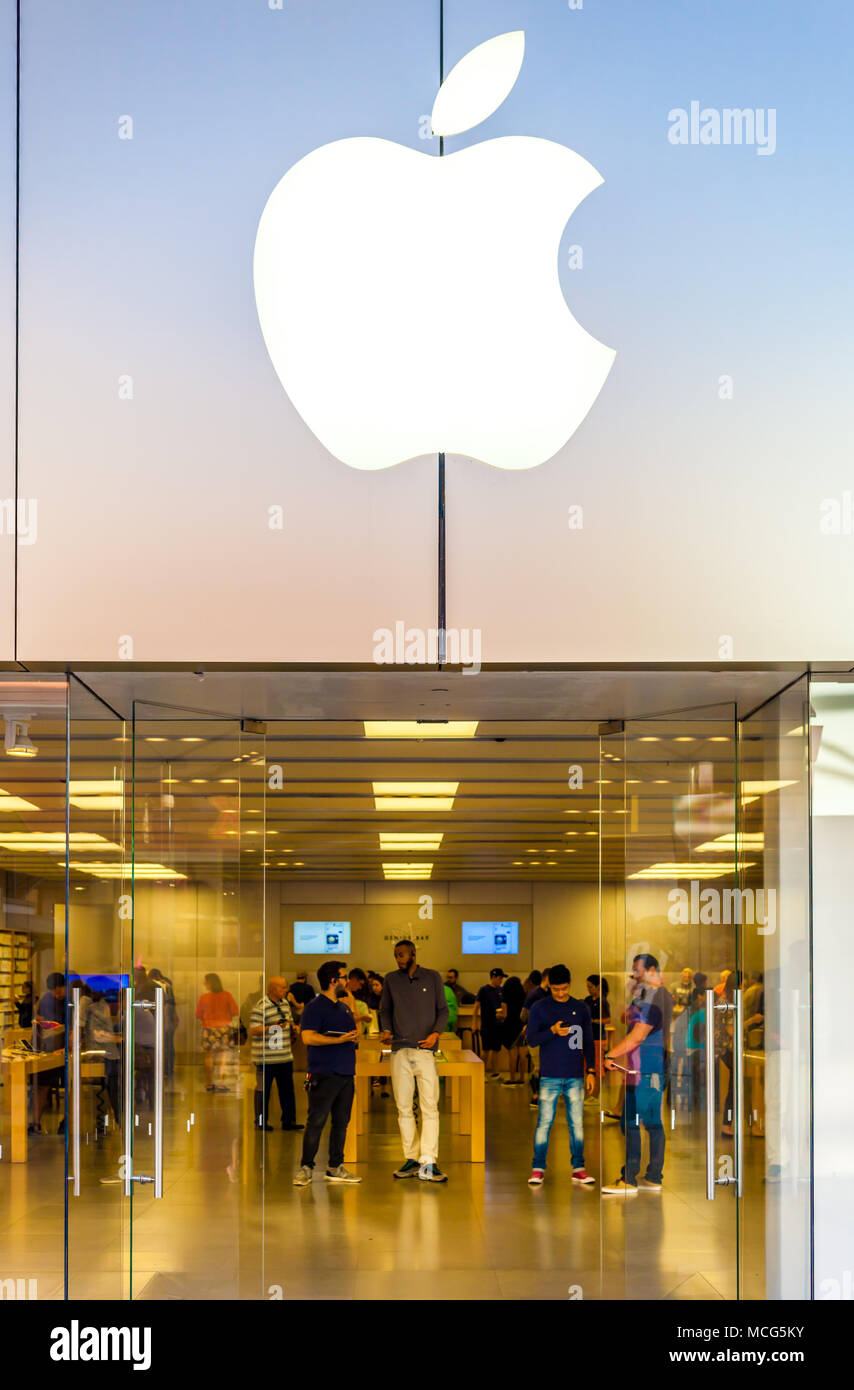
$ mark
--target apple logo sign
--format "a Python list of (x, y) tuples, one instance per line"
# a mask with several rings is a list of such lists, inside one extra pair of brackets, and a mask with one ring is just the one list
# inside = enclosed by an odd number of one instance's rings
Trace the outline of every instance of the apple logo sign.
[[(537, 467), (565, 445), (590, 410), (609, 372), (616, 353), (587, 333), (570, 314), (558, 282), (557, 251), (564, 226), (577, 205), (604, 180), (591, 164), (566, 146), (537, 137), (515, 136), (490, 139), (446, 156), (428, 155), (380, 138), (345, 138), (320, 147), (293, 164), (272, 191), (260, 218), (254, 252), (254, 288), (260, 327), (277, 376), (300, 416), (334, 457), (357, 470), (377, 470), (441, 451), (465, 455), (507, 471)], [(431, 118), (434, 136), (458, 134), (492, 115), (514, 86), (524, 55), (524, 32), (497, 35), (471, 51), (456, 65), (438, 91)]]

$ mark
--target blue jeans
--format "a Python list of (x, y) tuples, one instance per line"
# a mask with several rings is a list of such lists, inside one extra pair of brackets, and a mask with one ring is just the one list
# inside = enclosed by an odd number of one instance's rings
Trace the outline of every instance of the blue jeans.
[(665, 1153), (665, 1133), (662, 1122), (661, 1113), (665, 1079), (659, 1074), (642, 1074), (636, 1087), (626, 1086), (624, 1107), (621, 1119), (621, 1128), (625, 1137), (626, 1149), (626, 1161), (622, 1171), (623, 1178), (628, 1182), (636, 1185), (641, 1164), (641, 1124), (646, 1129), (649, 1137), (649, 1161), (645, 1177), (650, 1181), (661, 1183)]
[(563, 1097), (569, 1131), (571, 1160), (573, 1170), (584, 1167), (583, 1139), (584, 1078), (550, 1078), (541, 1076), (539, 1084), (539, 1106), (534, 1142), (533, 1168), (545, 1170), (550, 1133), (557, 1109), (559, 1098)]

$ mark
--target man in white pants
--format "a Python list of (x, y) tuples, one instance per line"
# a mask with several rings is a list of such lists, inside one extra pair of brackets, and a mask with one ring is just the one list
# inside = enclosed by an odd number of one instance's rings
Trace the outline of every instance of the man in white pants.
[[(449, 1011), (440, 973), (417, 966), (415, 945), (403, 939), (393, 948), (397, 970), (386, 975), (380, 1005), (384, 1041), (392, 1044), (391, 1076), (404, 1152), (404, 1163), (393, 1175), (399, 1179), (414, 1177), (433, 1182), (448, 1181), (437, 1165), (439, 1129), (439, 1079), (434, 1055), (441, 1034), (447, 1026)], [(417, 1081), (422, 1122), (420, 1141), (413, 1111), (414, 1089)]]

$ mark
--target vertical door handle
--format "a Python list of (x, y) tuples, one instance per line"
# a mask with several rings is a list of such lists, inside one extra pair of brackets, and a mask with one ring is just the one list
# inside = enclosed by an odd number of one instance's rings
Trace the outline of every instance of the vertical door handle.
[(132, 1021), (132, 989), (129, 985), (122, 990), (123, 1008), (124, 1074), (123, 1116), (124, 1120), (124, 1186), (125, 1196), (130, 1196), (132, 1180), (132, 1156), (134, 1105), (133, 1030)]
[(163, 988), (157, 986), (155, 996), (155, 1047), (154, 1070), (154, 1143), (155, 1153), (154, 1198), (163, 1198), (163, 1135), (165, 1072), (165, 1040), (164, 1017), (165, 993)]
[(744, 1092), (744, 1072), (743, 995), (742, 988), (734, 990), (735, 1006), (733, 1049), (734, 1083), (733, 1100), (734, 1111), (733, 1120), (735, 1139), (735, 1170), (736, 1196), (743, 1197), (743, 1144)]
[[(133, 1077), (132, 1048), (128, 1045), (130, 1040), (126, 1038), (125, 1069), (125, 1080), (127, 1093), (125, 1115), (125, 1146), (126, 1150), (125, 1193), (130, 1196), (132, 1182), (154, 1185), (154, 1198), (163, 1198), (163, 1156), (165, 1044), (164, 1011), (164, 991), (158, 987), (153, 1002), (146, 1000), (133, 1002), (128, 1012), (129, 1024), (132, 1017), (131, 1009), (153, 1012), (155, 1035), (154, 1060), (154, 1175), (135, 1174), (132, 1170), (130, 1158), (133, 1130)], [(126, 1004), (130, 1001), (131, 990), (125, 990)]]
[[(740, 989), (734, 992), (735, 1003), (718, 1002), (713, 988), (705, 991), (706, 1004), (705, 1031), (706, 1055), (706, 1170), (707, 1200), (714, 1200), (716, 1186), (735, 1185), (738, 1197), (742, 1195), (743, 1149), (743, 1128), (741, 1122), (743, 1107), (743, 1065), (741, 1036), (742, 1020), (742, 993)], [(732, 1049), (733, 1085), (733, 1119), (735, 1139), (735, 1175), (731, 1177), (715, 1177), (715, 1129), (716, 1125), (714, 1017), (716, 1012), (735, 1013)]]
[(67, 1042), (71, 1075), (70, 1140), (72, 1171), (70, 1178), (72, 1182), (72, 1196), (80, 1196), (81, 1147), (80, 1142), (81, 1068), (81, 1040), (78, 1035), (80, 1015), (80, 991), (77, 989), (72, 992), (69, 1015), (70, 1030)]
[(707, 1199), (713, 1201), (715, 1197), (716, 1180), (715, 1175), (715, 1071), (714, 1040), (714, 1022), (716, 997), (713, 989), (706, 989), (705, 994), (705, 1075), (706, 1097), (706, 1175)]

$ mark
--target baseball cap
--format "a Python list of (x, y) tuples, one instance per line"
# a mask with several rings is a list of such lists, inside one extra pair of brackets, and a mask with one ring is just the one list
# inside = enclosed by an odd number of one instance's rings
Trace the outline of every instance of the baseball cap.
[(501, 968), (493, 968), (490, 972), (490, 978), (499, 977), (504, 978), (508, 978), (505, 973)]

